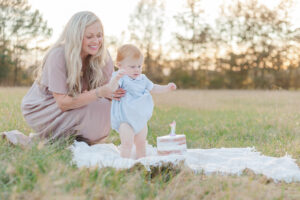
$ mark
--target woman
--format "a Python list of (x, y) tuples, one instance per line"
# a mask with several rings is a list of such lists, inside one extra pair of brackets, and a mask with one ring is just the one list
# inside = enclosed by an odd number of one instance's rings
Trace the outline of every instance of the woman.
[(39, 74), (35, 82), (22, 101), (22, 113), (29, 126), (34, 129), (36, 133), (33, 137), (39, 137), (47, 140), (51, 140), (63, 136), (74, 135), (90, 144), (97, 143), (104, 139), (110, 133), (110, 113), (111, 99), (119, 100), (124, 95), (125, 91), (120, 89), (113, 93), (109, 83), (113, 70), (113, 62), (106, 49), (102, 24), (99, 18), (91, 12), (78, 12), (69, 20), (62, 34), (58, 40), (48, 52), (45, 57)]

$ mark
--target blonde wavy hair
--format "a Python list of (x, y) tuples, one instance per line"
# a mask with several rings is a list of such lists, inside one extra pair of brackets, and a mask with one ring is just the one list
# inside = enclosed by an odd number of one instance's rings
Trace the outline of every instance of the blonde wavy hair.
[(102, 24), (100, 20), (94, 13), (87, 11), (82, 11), (84, 12), (79, 12), (73, 15), (65, 27), (60, 37), (50, 49), (44, 58), (41, 66), (38, 71), (37, 78), (38, 83), (40, 83), (42, 74), (42, 70), (44, 66), (46, 60), (50, 52), (54, 49), (62, 46), (64, 47), (66, 64), (67, 72), (67, 83), (69, 91), (68, 94), (71, 96), (75, 96), (81, 93), (81, 85), (80, 76), (83, 62), (80, 55), (82, 47), (82, 43), (86, 27), (91, 25), (99, 21), (102, 31), (103, 37), (102, 44), (97, 54), (92, 56), (88, 56), (87, 60), (88, 62), (85, 74), (88, 81), (88, 89), (94, 89), (102, 84), (107, 81), (105, 76), (102, 70), (105, 66), (107, 61), (108, 56), (104, 39), (104, 32)]

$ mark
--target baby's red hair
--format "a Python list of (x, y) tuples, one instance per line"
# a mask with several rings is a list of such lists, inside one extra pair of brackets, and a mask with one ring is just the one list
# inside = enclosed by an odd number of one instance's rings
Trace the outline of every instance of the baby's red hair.
[(120, 62), (124, 60), (126, 58), (128, 58), (136, 60), (141, 58), (142, 57), (143, 59), (143, 55), (139, 48), (136, 47), (136, 46), (129, 44), (125, 44), (118, 48), (117, 53), (116, 62)]

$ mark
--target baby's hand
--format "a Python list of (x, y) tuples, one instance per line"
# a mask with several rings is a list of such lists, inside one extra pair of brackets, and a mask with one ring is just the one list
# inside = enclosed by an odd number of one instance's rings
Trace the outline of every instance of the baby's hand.
[(172, 83), (168, 83), (167, 88), (168, 86), (168, 89), (172, 91), (175, 90), (176, 90), (176, 85), (175, 84), (171, 82)]
[(120, 70), (118, 70), (116, 75), (111, 79), (108, 85), (110, 87), (112, 91), (116, 91), (118, 89), (119, 85), (118, 81), (126, 74), (128, 73), (124, 70), (122, 69)]
[(127, 72), (123, 69), (119, 69), (121, 70), (118, 70), (116, 77), (118, 79), (122, 78), (123, 76), (127, 74)]

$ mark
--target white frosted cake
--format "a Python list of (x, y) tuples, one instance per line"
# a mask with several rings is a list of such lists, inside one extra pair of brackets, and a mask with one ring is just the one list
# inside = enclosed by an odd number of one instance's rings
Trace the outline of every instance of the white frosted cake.
[(186, 143), (186, 136), (182, 134), (183, 135), (169, 135), (158, 137), (157, 138), (157, 151), (158, 155), (162, 155), (179, 154), (183, 154), (185, 153), (187, 148)]
[(157, 137), (157, 151), (158, 155), (162, 155), (179, 154), (183, 154), (185, 153), (187, 148), (186, 143), (186, 137), (184, 134), (178, 135), (175, 134), (176, 124), (176, 122), (174, 121), (170, 124), (171, 130), (170, 134), (165, 136)]

